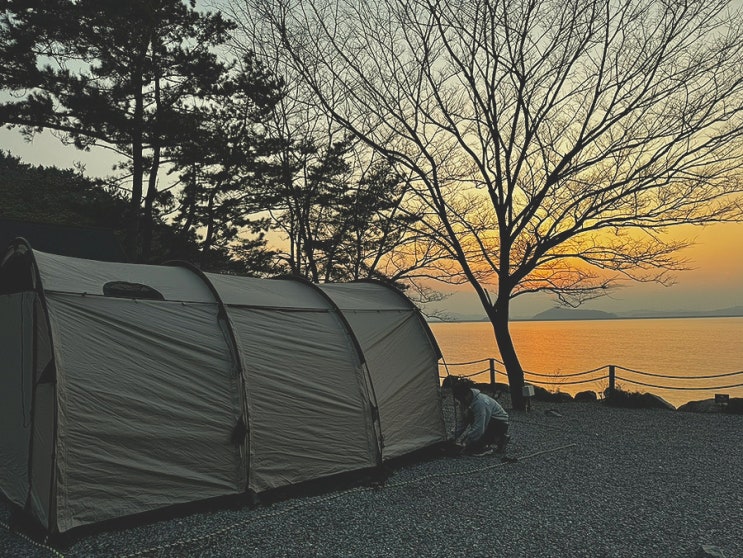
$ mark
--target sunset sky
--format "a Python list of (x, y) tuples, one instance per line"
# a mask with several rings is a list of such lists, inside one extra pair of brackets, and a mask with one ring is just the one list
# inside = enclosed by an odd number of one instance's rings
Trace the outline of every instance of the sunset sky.
[[(653, 284), (642, 284), (630, 282), (604, 297), (586, 303), (580, 308), (617, 312), (640, 310), (713, 310), (743, 305), (743, 223), (735, 224), (717, 224), (702, 228), (687, 226), (679, 227), (675, 233), (678, 237), (696, 239), (696, 244), (682, 252), (694, 269), (676, 274), (676, 284), (669, 287)], [(512, 318), (530, 317), (555, 305), (548, 295), (524, 295), (513, 303)], [(453, 294), (441, 308), (460, 314), (477, 314), (482, 312), (479, 302), (470, 289)]]
[[(677, 273), (677, 283), (671, 287), (649, 284), (629, 283), (605, 297), (586, 303), (583, 308), (617, 312), (637, 310), (711, 310), (743, 305), (743, 223), (737, 224), (717, 224), (702, 228), (687, 226), (678, 228), (674, 234), (682, 238), (696, 239), (696, 244), (683, 252), (693, 270)], [(110, 173), (112, 160), (103, 149), (95, 149), (88, 153), (64, 146), (50, 134), (37, 135), (32, 144), (25, 142), (17, 132), (0, 128), (0, 147), (28, 163), (71, 168), (76, 161), (85, 164), (87, 175), (100, 176)], [(442, 304), (442, 309), (455, 314), (482, 314), (482, 308), (470, 288), (462, 287)], [(526, 295), (515, 300), (512, 316), (516, 318), (529, 317), (554, 305), (547, 295)]]

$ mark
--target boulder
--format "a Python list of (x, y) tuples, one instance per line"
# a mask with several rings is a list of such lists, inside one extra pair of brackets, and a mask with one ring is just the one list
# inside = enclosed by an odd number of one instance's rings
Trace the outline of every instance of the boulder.
[(701, 413), (719, 413), (723, 409), (717, 404), (716, 404), (714, 399), (708, 399), (704, 400), (690, 401), (679, 407), (678, 411)]
[(737, 414), (743, 414), (743, 398), (731, 398), (729, 401), (727, 406), (725, 410), (726, 413)]
[(561, 392), (557, 391), (559, 392), (554, 393), (553, 396), (553, 401), (562, 402), (567, 402), (574, 401), (574, 400), (573, 396), (567, 393)]
[(578, 402), (596, 402), (598, 399), (596, 392), (588, 390), (589, 391), (583, 391), (576, 394), (574, 399)]
[(718, 413), (743, 414), (743, 398), (730, 398), (725, 406), (716, 403), (714, 399), (691, 401), (681, 406), (678, 410), (686, 412), (709, 413)]
[(657, 395), (649, 393), (629, 392), (618, 389), (611, 391), (606, 389), (604, 403), (610, 406), (628, 408), (654, 408), (670, 410), (675, 410), (675, 407)]
[(551, 392), (543, 388), (538, 386), (534, 386), (535, 393), (534, 398), (535, 400), (545, 402), (566, 402), (573, 401), (573, 397), (569, 394), (558, 391), (556, 392)]
[(644, 403), (644, 408), (654, 408), (670, 410), (674, 411), (677, 409), (673, 405), (661, 397), (651, 393), (643, 393), (642, 396)]

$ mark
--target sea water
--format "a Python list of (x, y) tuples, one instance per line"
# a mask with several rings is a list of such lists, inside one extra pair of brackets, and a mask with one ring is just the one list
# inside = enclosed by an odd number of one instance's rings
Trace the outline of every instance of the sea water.
[[(617, 387), (631, 391), (652, 392), (678, 406), (688, 401), (713, 398), (716, 393), (725, 393), (732, 397), (743, 397), (743, 373), (712, 378), (699, 377), (743, 372), (743, 317), (727, 318), (637, 319), (549, 321), (517, 321), (510, 324), (512, 338), (527, 380), (546, 388), (572, 394), (587, 390), (602, 392), (608, 385), (608, 366), (615, 366)], [(443, 357), (440, 374), (474, 375), (473, 380), (485, 382), (489, 381), (490, 358), (500, 359), (491, 324), (487, 322), (430, 323)], [(496, 381), (506, 382), (503, 366), (495, 361)], [(578, 376), (571, 375), (598, 368), (595, 373)], [(657, 376), (679, 376), (683, 378), (665, 378)]]

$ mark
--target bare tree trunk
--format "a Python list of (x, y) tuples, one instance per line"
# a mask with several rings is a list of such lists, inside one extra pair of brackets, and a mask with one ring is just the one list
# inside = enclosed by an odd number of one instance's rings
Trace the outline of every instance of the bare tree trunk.
[(525, 402), (522, 389), (524, 384), (523, 371), (512, 340), (509, 327), (509, 320), (510, 298), (506, 295), (500, 295), (494, 304), (487, 307), (487, 313), (492, 325), (497, 345), (507, 372), (513, 409), (521, 411), (525, 410)]
[(154, 208), (154, 204), (157, 193), (157, 176), (159, 168), (160, 156), (160, 145), (155, 145), (153, 152), (153, 157), (152, 166), (150, 170), (147, 193), (145, 199), (144, 209), (142, 217), (142, 243), (141, 247), (142, 261), (146, 263), (150, 261), (154, 224), (153, 216)]
[(202, 248), (200, 256), (200, 264), (201, 269), (207, 268), (211, 249), (214, 240), (215, 230), (215, 218), (214, 213), (215, 199), (221, 186), (221, 182), (214, 187), (209, 196), (205, 215), (206, 221), (206, 231), (204, 240), (202, 244)]
[(144, 128), (145, 106), (144, 62), (150, 43), (149, 30), (142, 35), (145, 39), (140, 45), (136, 64), (131, 75), (134, 94), (134, 110), (131, 123), (132, 175), (132, 191), (130, 203), (130, 211), (125, 240), (126, 249), (131, 260), (137, 262), (141, 261), (141, 254), (138, 240), (140, 229), (140, 212), (144, 191)]
[(179, 232), (179, 238), (182, 245), (185, 245), (190, 231), (194, 223), (196, 214), (197, 196), (198, 187), (196, 175), (196, 165), (192, 165), (192, 169), (191, 182), (185, 186), (184, 190), (185, 198), (183, 204), (184, 208), (185, 220)]
[[(154, 225), (153, 218), (154, 205), (157, 194), (157, 179), (160, 162), (161, 148), (160, 143), (159, 130), (156, 129), (155, 135), (152, 139), (153, 151), (152, 163), (149, 174), (148, 187), (145, 199), (142, 228), (142, 261), (148, 263), (151, 256), (151, 249)], [(161, 111), (161, 95), (160, 76), (156, 76), (154, 81), (155, 89), (155, 105), (156, 117), (157, 119)], [(155, 40), (153, 37), (153, 59), (156, 57), (156, 49), (154, 45)]]
[(142, 121), (144, 109), (144, 101), (141, 89), (141, 76), (134, 76), (140, 80), (135, 101), (135, 107), (132, 126), (132, 192), (130, 201), (128, 221), (125, 240), (125, 245), (129, 258), (136, 262), (140, 260), (138, 245), (138, 239), (140, 215), (140, 208), (143, 195), (143, 175), (144, 171), (143, 152), (143, 138)]

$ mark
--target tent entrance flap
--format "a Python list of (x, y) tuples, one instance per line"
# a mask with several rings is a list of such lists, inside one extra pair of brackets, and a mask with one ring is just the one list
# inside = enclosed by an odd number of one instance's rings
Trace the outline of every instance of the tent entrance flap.
[(0, 363), (2, 363), (2, 387), (0, 391), (0, 440), (4, 440), (0, 446), (0, 489), (10, 501), (23, 508), (29, 491), (28, 463), (32, 426), (33, 356), (33, 338), (34, 330), (33, 313), (35, 293), (29, 291), (7, 295), (0, 295), (0, 314), (4, 319), (0, 320)]

